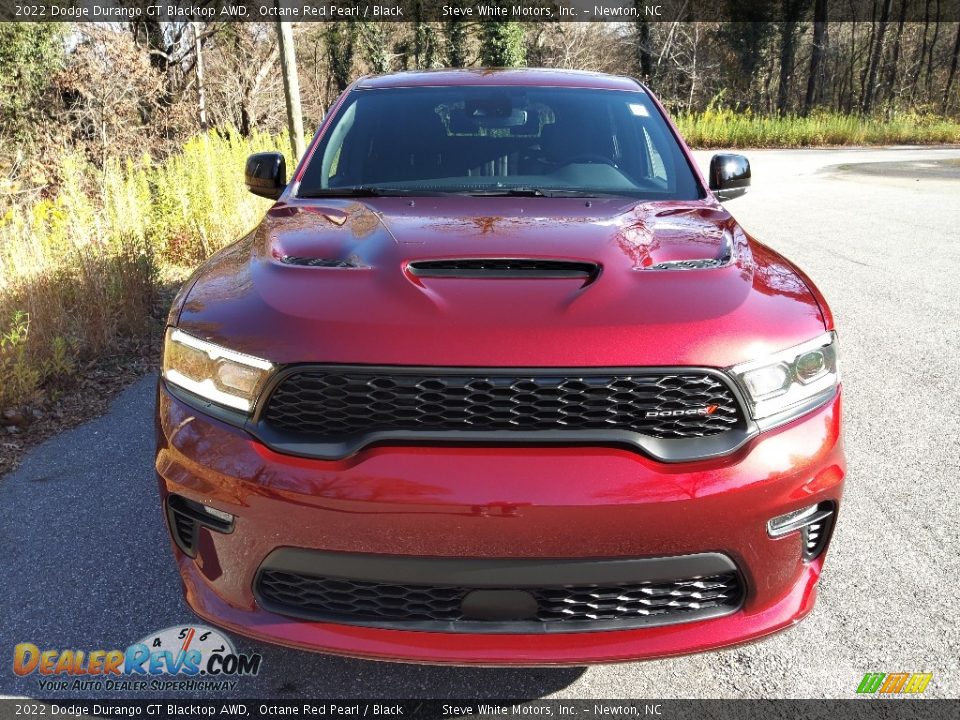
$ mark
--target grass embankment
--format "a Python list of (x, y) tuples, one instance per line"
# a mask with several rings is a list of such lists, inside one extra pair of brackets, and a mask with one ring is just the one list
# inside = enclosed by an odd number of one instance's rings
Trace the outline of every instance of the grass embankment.
[(692, 147), (704, 149), (717, 148), (785, 148), (819, 146), (960, 143), (960, 122), (936, 116), (913, 114), (898, 114), (889, 119), (822, 113), (816, 113), (805, 117), (797, 116), (774, 117), (735, 112), (728, 109), (711, 109), (701, 113), (682, 114), (675, 117), (679, 130)]
[(0, 410), (24, 404), (43, 404), (70, 386), (70, 382), (88, 362), (127, 352), (138, 352), (163, 312), (154, 306), (157, 292), (163, 282), (179, 279), (194, 265), (253, 226), (269, 203), (245, 192), (241, 176), (246, 155), (254, 151), (287, 147), (283, 140), (262, 135), (247, 139), (210, 133), (190, 140), (179, 154), (159, 162), (147, 157), (134, 161), (111, 161), (103, 171), (76, 157), (67, 157), (60, 170), (61, 181), (52, 196), (11, 203), (0, 209)]

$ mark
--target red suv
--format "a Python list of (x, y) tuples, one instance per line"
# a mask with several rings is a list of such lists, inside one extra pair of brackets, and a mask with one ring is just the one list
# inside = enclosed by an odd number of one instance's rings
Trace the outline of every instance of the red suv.
[(406, 73), (359, 79), (338, 99), (288, 183), (282, 154), (260, 153), (247, 161), (246, 182), (252, 192), (277, 200), (255, 231), (207, 261), (183, 288), (170, 311), (159, 391), (156, 473), (188, 604), (207, 622), (265, 641), (352, 656), (428, 662), (535, 665), (630, 660), (706, 650), (755, 639), (790, 626), (811, 611), (845, 478), (837, 345), (830, 309), (809, 279), (786, 259), (749, 237), (718, 201), (744, 192), (751, 174), (745, 157), (714, 156), (706, 181), (656, 98), (633, 79), (567, 71), (460, 70)]

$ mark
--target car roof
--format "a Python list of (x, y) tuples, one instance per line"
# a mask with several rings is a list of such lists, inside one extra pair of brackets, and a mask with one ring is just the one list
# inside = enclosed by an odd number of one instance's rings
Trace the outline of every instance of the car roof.
[(593, 72), (561, 69), (527, 68), (470, 68), (466, 69), (445, 69), (408, 71), (361, 78), (354, 86), (362, 89), (440, 86), (512, 86), (569, 87), (637, 91), (645, 88), (632, 78)]

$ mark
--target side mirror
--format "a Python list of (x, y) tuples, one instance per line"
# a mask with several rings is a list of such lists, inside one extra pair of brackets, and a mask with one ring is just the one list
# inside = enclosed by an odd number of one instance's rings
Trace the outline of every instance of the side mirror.
[(729, 200), (744, 194), (751, 183), (751, 173), (750, 164), (747, 158), (738, 154), (716, 154), (711, 159), (709, 170), (709, 187), (720, 200)]
[(250, 155), (246, 161), (245, 172), (245, 183), (248, 190), (255, 195), (275, 200), (279, 198), (286, 186), (286, 172), (284, 156), (280, 153), (274, 152), (264, 152)]

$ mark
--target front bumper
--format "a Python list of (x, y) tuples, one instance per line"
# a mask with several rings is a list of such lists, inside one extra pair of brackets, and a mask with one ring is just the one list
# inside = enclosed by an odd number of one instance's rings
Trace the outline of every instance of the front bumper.
[[(203, 619), (243, 635), (294, 647), (368, 658), (432, 663), (541, 665), (623, 661), (703, 651), (754, 640), (793, 624), (812, 610), (824, 555), (804, 563), (799, 532), (772, 540), (765, 531), (768, 518), (826, 500), (839, 504), (845, 471), (840, 429), (841, 396), (799, 420), (758, 437), (729, 457), (684, 464), (661, 464), (628, 449), (599, 447), (374, 446), (343, 460), (323, 461), (276, 454), (237, 429), (195, 411), (171, 395), (161, 381), (158, 393), (158, 447), (156, 466), (163, 500), (172, 493), (235, 515), (237, 521), (229, 534), (200, 528), (193, 559), (174, 546), (188, 603)], [(722, 617), (634, 629), (558, 633), (438, 632), (338, 624), (296, 619), (264, 610), (255, 596), (255, 578), (265, 558), (283, 548), (410, 558), (611, 560), (720, 553), (736, 563), (746, 591), (739, 609)]]

